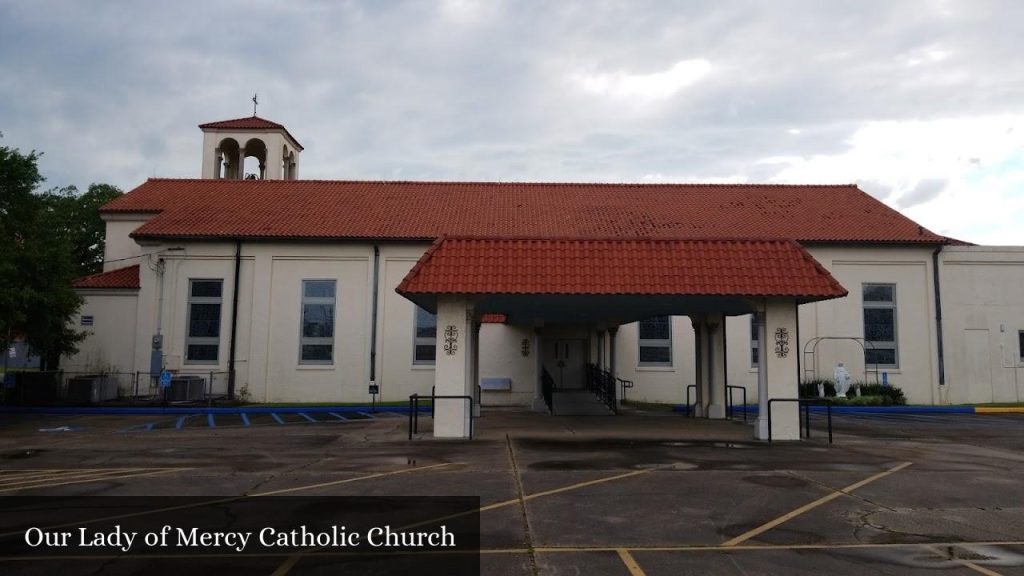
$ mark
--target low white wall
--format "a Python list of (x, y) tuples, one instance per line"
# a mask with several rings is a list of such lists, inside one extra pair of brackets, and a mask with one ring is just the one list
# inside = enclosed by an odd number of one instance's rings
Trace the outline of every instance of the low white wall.
[[(74, 318), (74, 330), (86, 332), (88, 336), (78, 347), (78, 353), (63, 359), (62, 366), (65, 371), (74, 372), (131, 372), (135, 370), (134, 353), (136, 333), (136, 316), (137, 296), (134, 290), (90, 290), (78, 292), (84, 297), (84, 302), (78, 314)], [(93, 320), (92, 326), (83, 326), (80, 319), (84, 316), (91, 316)]]

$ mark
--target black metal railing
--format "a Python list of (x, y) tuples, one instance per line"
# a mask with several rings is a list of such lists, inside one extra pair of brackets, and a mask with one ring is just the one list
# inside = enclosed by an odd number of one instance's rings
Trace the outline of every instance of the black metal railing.
[(727, 408), (726, 412), (727, 418), (733, 418), (735, 409), (735, 405), (732, 394), (733, 390), (740, 390), (742, 394), (743, 421), (747, 422), (747, 392), (746, 387), (727, 385)]
[(617, 413), (616, 400), (616, 392), (617, 380), (611, 373), (598, 367), (599, 366), (590, 363), (587, 367), (587, 374), (586, 387), (592, 393), (614, 413)]
[(623, 403), (626, 401), (626, 390), (634, 388), (634, 382), (630, 380), (626, 380), (621, 378), (616, 378), (619, 384), (620, 388), (620, 397)]
[(542, 392), (543, 398), (548, 408), (550, 414), (554, 414), (553, 399), (554, 382), (553, 378), (546, 368), (542, 368)]
[[(436, 395), (432, 393), (429, 397), (431, 400), (431, 415), (433, 416), (437, 400), (460, 399), (464, 401), (468, 401), (469, 417), (469, 437), (471, 440), (474, 436), (474, 401), (472, 395)], [(412, 441), (414, 434), (418, 434), (419, 412), (419, 399), (428, 398), (415, 393), (409, 396), (409, 424), (408, 439)]]
[(695, 405), (694, 403), (691, 403), (691, 390), (696, 390), (697, 386), (696, 384), (686, 385), (686, 403), (687, 415), (692, 417), (694, 415)]
[[(776, 402), (794, 402), (798, 404), (798, 411), (800, 406), (804, 406), (804, 420), (801, 427), (801, 437), (810, 438), (810, 411), (809, 407), (812, 405), (825, 405), (827, 413), (827, 427), (829, 444), (833, 444), (832, 411), (832, 401), (828, 399), (816, 398), (775, 398), (767, 400), (767, 408), (768, 442), (772, 444), (772, 404)], [(806, 430), (806, 436), (803, 435)]]

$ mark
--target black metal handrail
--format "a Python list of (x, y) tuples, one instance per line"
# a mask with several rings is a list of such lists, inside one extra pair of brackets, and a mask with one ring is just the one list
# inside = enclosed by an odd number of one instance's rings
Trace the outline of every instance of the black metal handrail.
[(587, 369), (587, 376), (586, 387), (592, 393), (615, 413), (617, 413), (616, 400), (616, 378), (609, 372), (604, 370), (593, 364), (588, 364)]
[[(831, 408), (833, 403), (830, 399), (814, 398), (774, 398), (768, 400), (767, 404), (768, 408), (767, 412), (768, 422), (768, 442), (772, 444), (772, 404), (776, 402), (794, 402), (798, 403), (798, 407), (803, 406), (805, 415), (804, 424), (806, 431), (806, 437), (810, 439), (810, 412), (809, 407), (812, 405), (825, 405), (827, 408), (827, 424), (829, 445), (833, 443), (832, 413)], [(801, 435), (803, 438), (803, 429), (801, 429)]]
[(554, 414), (553, 401), (553, 393), (554, 383), (553, 378), (547, 370), (543, 367), (542, 372), (542, 395), (550, 414)]
[(626, 401), (626, 390), (634, 387), (634, 382), (631, 380), (627, 380), (620, 378), (616, 378), (619, 384), (620, 388), (620, 397), (623, 403)]
[[(474, 401), (472, 395), (435, 395), (433, 391), (430, 397), (432, 401), (431, 406), (431, 415), (434, 415), (436, 400), (453, 399), (461, 399), (469, 402), (469, 438), (472, 439), (474, 435), (474, 422), (473, 407)], [(413, 435), (418, 433), (419, 400), (424, 397), (414, 393), (409, 398), (409, 431), (408, 436), (409, 440), (413, 440)]]
[(742, 393), (743, 419), (745, 423), (747, 420), (747, 391), (745, 387), (739, 386), (727, 385), (727, 408), (726, 412), (728, 418), (732, 418), (735, 408), (735, 404), (733, 400), (733, 395), (732, 393), (734, 389), (739, 389)]
[(692, 417), (694, 414), (694, 410), (695, 406), (690, 402), (691, 395), (690, 393), (691, 389), (696, 390), (697, 386), (695, 383), (690, 385), (686, 386), (686, 399), (687, 415)]

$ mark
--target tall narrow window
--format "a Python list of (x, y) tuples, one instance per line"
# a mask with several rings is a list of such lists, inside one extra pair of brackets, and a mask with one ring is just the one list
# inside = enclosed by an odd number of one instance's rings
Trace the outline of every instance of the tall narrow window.
[(436, 315), (429, 312), (417, 306), (415, 310), (414, 343), (414, 364), (425, 365), (431, 365), (435, 364), (436, 354), (436, 342), (437, 320)]
[(1018, 363), (1024, 363), (1024, 331), (1019, 331), (1018, 336), (1019, 334), (1019, 348)]
[(333, 364), (336, 297), (336, 280), (302, 280), (302, 312), (300, 342), (300, 364)]
[(894, 368), (898, 367), (897, 324), (896, 319), (896, 284), (863, 284), (863, 304), (865, 355), (865, 363), (871, 366)]
[(751, 367), (758, 367), (759, 363), (760, 339), (760, 327), (757, 314), (752, 314), (750, 321), (751, 339), (750, 343), (751, 355)]
[(213, 364), (218, 363), (220, 335), (223, 280), (217, 279), (191, 279), (189, 285), (188, 311), (186, 341), (186, 363)]
[(672, 366), (671, 345), (671, 316), (657, 316), (639, 322), (639, 366)]

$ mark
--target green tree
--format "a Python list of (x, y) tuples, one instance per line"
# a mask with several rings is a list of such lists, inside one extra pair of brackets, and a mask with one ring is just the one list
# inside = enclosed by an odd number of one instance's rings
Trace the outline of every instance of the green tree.
[(44, 180), (38, 171), (38, 153), (32, 152), (26, 155), (14, 148), (0, 147), (0, 230), (4, 234), (0, 254), (0, 330), (5, 350), (15, 336), (23, 335), (31, 350), (42, 358), (42, 369), (55, 369), (62, 355), (75, 352), (84, 335), (74, 330), (70, 321), (80, 308), (82, 300), (70, 286), (80, 267), (74, 257), (70, 230), (78, 228), (66, 220), (75, 211), (69, 210), (70, 200), (56, 200), (48, 194), (36, 195), (33, 190)]
[(112, 185), (93, 183), (84, 194), (79, 194), (78, 189), (74, 186), (50, 190), (42, 195), (43, 206), (49, 217), (52, 233), (61, 235), (69, 242), (75, 267), (75, 276), (83, 276), (101, 271), (104, 251), (105, 225), (100, 216), (99, 209), (105, 204), (122, 194), (120, 189)]

